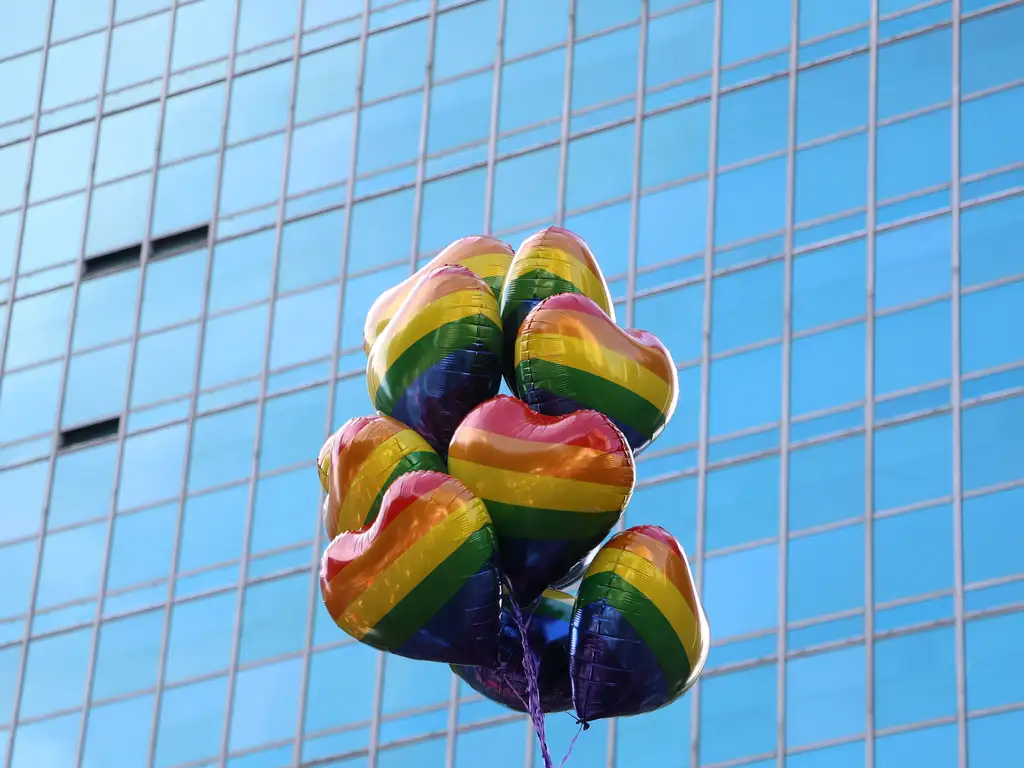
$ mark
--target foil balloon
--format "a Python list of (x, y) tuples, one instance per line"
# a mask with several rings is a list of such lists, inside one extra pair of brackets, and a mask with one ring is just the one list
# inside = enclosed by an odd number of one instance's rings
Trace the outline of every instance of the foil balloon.
[(512, 392), (516, 393), (516, 381), (513, 369), (516, 339), (520, 328), (529, 312), (542, 300), (559, 294), (574, 293), (587, 296), (614, 322), (614, 307), (610, 291), (592, 252), (582, 239), (568, 230), (552, 227), (535, 234), (523, 241), (510, 264), (501, 298), (500, 308), (504, 332), (504, 360), (506, 380)]
[(415, 470), (445, 471), (444, 462), (419, 434), (394, 419), (382, 416), (362, 416), (351, 419), (329, 438), (321, 450), (318, 465), (321, 482), (327, 495), (324, 505), (323, 525), (328, 538), (333, 539), (339, 532), (359, 529), (376, 518), (385, 492), (398, 477)]
[[(529, 620), (527, 635), (528, 644), (537, 661), (537, 674), (541, 708), (546, 713), (563, 712), (572, 708), (571, 687), (568, 662), (570, 629), (574, 598), (566, 593), (547, 589), (523, 615)], [(523, 651), (521, 634), (509, 611), (505, 609), (502, 613), (499, 656), (501, 667), (497, 669), (452, 665), (452, 670), (474, 690), (491, 700), (519, 712), (527, 712), (527, 681), (523, 671)]]
[(385, 493), (380, 513), (372, 524), (357, 531), (339, 534), (326, 549), (321, 562), (320, 581), (323, 603), (338, 626), (350, 636), (373, 647), (410, 658), (456, 664), (497, 666), (500, 622), (500, 586), (495, 537), (485, 505), (460, 482), (439, 472), (417, 471), (402, 476)]
[(607, 417), (595, 411), (581, 411), (563, 416), (547, 416), (535, 412), (516, 398), (501, 395), (476, 407), (460, 424), (449, 447), (449, 471), (484, 501), (492, 518), (501, 553), (502, 569), (520, 606), (528, 605), (550, 584), (566, 576), (572, 567), (611, 532), (631, 496), (635, 481), (635, 465), (625, 438)]
[(396, 286), (383, 293), (370, 308), (364, 324), (364, 348), (368, 354), (374, 342), (391, 320), (415, 285), (424, 275), (441, 266), (452, 265), (467, 267), (486, 282), (498, 300), (500, 296), (506, 273), (514, 252), (512, 248), (504, 242), (488, 236), (471, 236), (459, 239), (448, 246), (413, 275)]
[(586, 572), (576, 598), (571, 635), (570, 662), (575, 714), (584, 722), (610, 717), (634, 715), (652, 711), (673, 702), (694, 684), (705, 664), (710, 643), (710, 631), (684, 552), (673, 536), (657, 526), (638, 526), (615, 535), (602, 548)]
[(564, 294), (547, 299), (536, 306), (522, 325), (516, 345), (514, 364), (518, 395), (533, 409), (545, 414), (558, 415), (589, 408), (607, 415), (624, 434), (635, 455), (653, 442), (662, 431), (675, 410), (678, 394), (678, 375), (669, 351), (653, 334), (639, 330), (622, 330), (611, 321), (599, 306), (584, 296), (576, 294)]
[(500, 387), (502, 330), (495, 297), (485, 281), (466, 267), (444, 266), (427, 273), (413, 288), (394, 317), (374, 343), (369, 355), (366, 376), (370, 400), (380, 413), (395, 418), (417, 432), (443, 457), (455, 428), (476, 405), (494, 396)]

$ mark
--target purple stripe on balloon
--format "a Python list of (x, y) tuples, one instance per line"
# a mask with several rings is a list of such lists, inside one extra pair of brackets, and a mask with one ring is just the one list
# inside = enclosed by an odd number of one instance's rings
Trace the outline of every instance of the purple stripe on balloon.
[(568, 573), (577, 562), (579, 558), (573, 555), (570, 546), (579, 547), (579, 541), (567, 542), (561, 539), (524, 539), (508, 537), (502, 537), (500, 541), (503, 571), (507, 574), (513, 592), (521, 603), (530, 605), (549, 585), (546, 574), (558, 573), (561, 577)]

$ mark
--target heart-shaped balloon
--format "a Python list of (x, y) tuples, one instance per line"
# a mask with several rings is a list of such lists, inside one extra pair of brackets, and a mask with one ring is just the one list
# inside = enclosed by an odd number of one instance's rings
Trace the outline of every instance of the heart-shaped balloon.
[(441, 266), (452, 265), (467, 267), (486, 282), (498, 300), (500, 296), (506, 273), (514, 252), (508, 244), (488, 236), (471, 236), (459, 239), (448, 246), (413, 275), (380, 295), (368, 312), (364, 326), (364, 348), (368, 354), (372, 344), (391, 320), (416, 283), (426, 274)]
[(475, 406), (495, 395), (500, 387), (502, 330), (495, 297), (485, 281), (466, 267), (444, 266), (427, 273), (412, 289), (394, 317), (374, 343), (369, 354), (366, 376), (370, 400), (378, 411), (414, 429), (443, 457), (455, 428)]
[(570, 661), (575, 713), (584, 722), (610, 717), (642, 714), (669, 704), (691, 687), (704, 667), (710, 644), (710, 629), (685, 555), (676, 538), (660, 527), (646, 525), (629, 529), (614, 536), (603, 546), (585, 574), (576, 598), (572, 629)]
[(353, 417), (328, 439), (321, 450), (318, 465), (321, 482), (327, 495), (324, 504), (323, 525), (328, 538), (333, 539), (339, 532), (359, 529), (376, 518), (385, 492), (398, 477), (415, 470), (445, 471), (444, 462), (419, 434), (395, 420), (382, 415)]
[(670, 352), (653, 334), (639, 330), (622, 330), (591, 300), (579, 294), (562, 294), (539, 303), (523, 323), (516, 345), (515, 370), (518, 395), (534, 409), (544, 414), (559, 415), (582, 409), (593, 409), (607, 415), (625, 435), (634, 453), (642, 452), (661, 433), (675, 410), (678, 394), (678, 376)]
[(500, 304), (501, 317), (505, 334), (504, 347), (505, 376), (510, 388), (515, 393), (516, 382), (513, 367), (516, 340), (520, 327), (531, 310), (542, 300), (559, 294), (574, 293), (588, 296), (614, 323), (615, 317), (613, 301), (607, 284), (592, 252), (584, 240), (570, 231), (550, 226), (524, 240), (516, 252), (509, 266)]
[[(547, 589), (532, 607), (522, 612), (528, 623), (527, 638), (530, 649), (536, 660), (541, 709), (546, 713), (562, 712), (571, 708), (572, 704), (568, 659), (570, 630), (574, 599), (566, 593)], [(489, 699), (518, 712), (527, 712), (528, 693), (527, 680), (523, 671), (523, 653), (521, 633), (507, 608), (501, 615), (501, 635), (499, 655), (501, 667), (497, 669), (452, 665), (452, 670), (472, 688)]]
[(416, 471), (402, 476), (386, 492), (375, 522), (357, 531), (339, 534), (326, 549), (321, 562), (320, 580), (323, 602), (337, 625), (350, 636), (373, 647), (409, 658), (467, 665), (497, 666), (500, 607), (500, 586), (495, 536), (484, 504), (460, 482), (439, 472)]
[(517, 399), (502, 395), (480, 405), (470, 413), (455, 432), (449, 450), (449, 473), (466, 484), (488, 507), (498, 538), (503, 570), (520, 605), (529, 605), (548, 585), (564, 577), (576, 563), (601, 542), (614, 527), (629, 500), (635, 483), (635, 465), (624, 437), (608, 418), (593, 410), (555, 417), (537, 413)]

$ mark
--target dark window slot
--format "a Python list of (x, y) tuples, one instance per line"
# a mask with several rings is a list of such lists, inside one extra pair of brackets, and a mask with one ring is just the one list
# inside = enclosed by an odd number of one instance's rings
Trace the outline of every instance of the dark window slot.
[(63, 451), (87, 444), (99, 442), (117, 435), (120, 427), (120, 416), (105, 420), (76, 427), (63, 431), (59, 438), (59, 450)]
[(83, 263), (82, 272), (83, 279), (88, 279), (136, 266), (140, 263), (142, 249), (140, 243), (120, 250), (87, 258)]
[(209, 225), (203, 225), (192, 229), (172, 234), (151, 241), (150, 255), (151, 259), (161, 258), (207, 246), (209, 238)]

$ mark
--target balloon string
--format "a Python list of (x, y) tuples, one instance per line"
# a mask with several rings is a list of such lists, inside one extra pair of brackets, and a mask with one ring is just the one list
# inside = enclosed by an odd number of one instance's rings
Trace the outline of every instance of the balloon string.
[(527, 708), (539, 741), (545, 768), (555, 768), (546, 739), (545, 718), (540, 702), (537, 665), (536, 661), (530, 648), (527, 633), (528, 627), (514, 598), (510, 594), (508, 601), (514, 621), (519, 632), (523, 651), (523, 670), (527, 685), (528, 699)]

